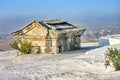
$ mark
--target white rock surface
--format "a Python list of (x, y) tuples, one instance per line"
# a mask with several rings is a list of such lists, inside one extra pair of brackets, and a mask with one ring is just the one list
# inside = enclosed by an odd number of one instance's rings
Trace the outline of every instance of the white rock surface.
[[(110, 67), (107, 69), (105, 69), (104, 62), (104, 54), (108, 47), (110, 47), (111, 46), (107, 46), (103, 47), (87, 51), (87, 52), (79, 50), (79, 51), (68, 52), (69, 54), (66, 53), (62, 54), (52, 55), (48, 54), (32, 55), (34, 54), (21, 56), (16, 56), (17, 51), (12, 51), (0, 52), (0, 80), (120, 80), (120, 71), (113, 71), (115, 70), (111, 67)], [(111, 47), (113, 47), (120, 48), (120, 45), (115, 45)], [(85, 52), (85, 54), (81, 54), (84, 52)]]
[(120, 44), (120, 34), (115, 34), (117, 35), (109, 35), (105, 37), (100, 37), (99, 40), (99, 46), (114, 45)]

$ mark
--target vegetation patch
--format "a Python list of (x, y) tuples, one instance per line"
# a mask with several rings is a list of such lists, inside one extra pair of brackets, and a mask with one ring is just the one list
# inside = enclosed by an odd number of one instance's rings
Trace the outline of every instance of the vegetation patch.
[(40, 46), (36, 48), (36, 54), (40, 54), (41, 53), (41, 49)]
[(18, 50), (22, 53), (26, 54), (30, 54), (30, 53), (32, 49), (31, 42), (29, 42), (26, 40), (21, 40), (20, 38), (16, 40), (11, 44), (11, 48), (12, 46), (13, 48)]
[[(105, 63), (106, 69), (108, 66), (112, 66), (116, 69), (114, 70), (120, 70), (120, 50), (119, 50), (115, 48), (108, 48), (108, 49), (105, 54)], [(111, 63), (113, 64), (110, 64)]]

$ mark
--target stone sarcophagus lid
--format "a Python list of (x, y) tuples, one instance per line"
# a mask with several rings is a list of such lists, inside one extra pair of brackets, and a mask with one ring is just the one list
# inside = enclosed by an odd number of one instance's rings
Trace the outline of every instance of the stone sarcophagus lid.
[(62, 52), (67, 51), (75, 50), (80, 48), (80, 44), (81, 40), (80, 38), (83, 33), (84, 33), (85, 29), (81, 28), (69, 23), (66, 21), (61, 20), (57, 19), (53, 20), (41, 21), (33, 21), (25, 26), (19, 30), (16, 31), (12, 33), (13, 37), (16, 39), (20, 37), (21, 39), (25, 39), (31, 42), (32, 42), (32, 46), (35, 47), (40, 47), (42, 53), (58, 53)]

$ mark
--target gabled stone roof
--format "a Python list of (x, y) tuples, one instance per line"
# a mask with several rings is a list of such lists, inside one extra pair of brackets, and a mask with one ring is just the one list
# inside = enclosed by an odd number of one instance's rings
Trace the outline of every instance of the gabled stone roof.
[(11, 33), (13, 36), (16, 35), (22, 35), (30, 30), (34, 28), (35, 27), (27, 27), (30, 25), (34, 22), (36, 21), (32, 21), (32, 22), (26, 25), (22, 28), (16, 31)]
[(68, 29), (77, 28), (75, 26), (71, 24), (66, 21), (65, 21), (58, 19), (54, 19), (56, 20), (52, 20), (42, 21), (38, 21), (41, 25), (46, 26), (50, 29), (59, 30)]
[(79, 27), (75, 27), (77, 26), (71, 24), (66, 21), (60, 20), (61, 19), (57, 19), (53, 20), (41, 21), (34, 21), (23, 27), (23, 28), (12, 33), (14, 35), (21, 35), (27, 32), (33, 28), (35, 27), (30, 26), (32, 27), (27, 27), (30, 25), (34, 22), (43, 27), (44, 28), (48, 29), (53, 32), (59, 34), (64, 33), (68, 33), (72, 32), (80, 34), (81, 32), (81, 34), (86, 30), (84, 29)]

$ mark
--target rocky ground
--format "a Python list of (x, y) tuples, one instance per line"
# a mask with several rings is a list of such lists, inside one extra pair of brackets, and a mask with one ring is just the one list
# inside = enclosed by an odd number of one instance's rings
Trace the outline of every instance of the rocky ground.
[(17, 51), (14, 50), (10, 51), (6, 51), (0, 52), (0, 80), (120, 80), (120, 71), (113, 71), (115, 70), (111, 67), (108, 67), (108, 69), (105, 69), (104, 62), (105, 59), (104, 54), (108, 47), (113, 47), (120, 48), (120, 45), (116, 45), (112, 46), (99, 47), (99, 49), (98, 46), (92, 47), (83, 47), (82, 50), (73, 51), (71, 52), (67, 52), (59, 54), (54, 55), (46, 54), (34, 54), (19, 56), (15, 56), (17, 55)]

